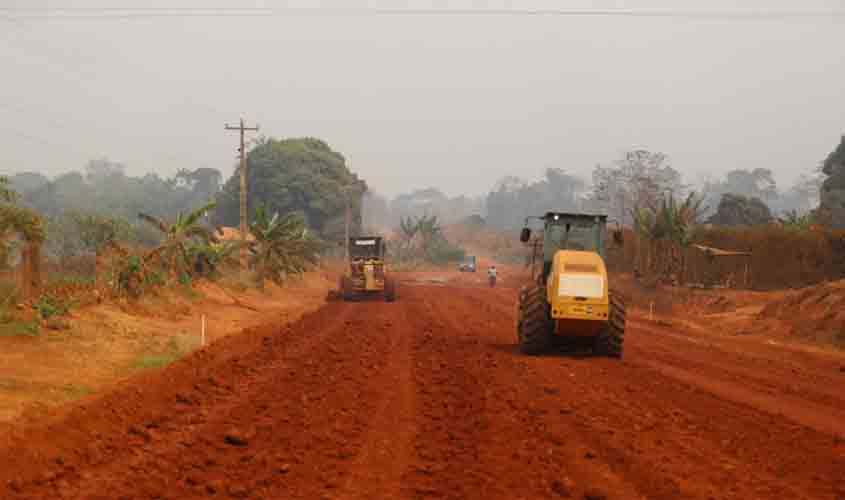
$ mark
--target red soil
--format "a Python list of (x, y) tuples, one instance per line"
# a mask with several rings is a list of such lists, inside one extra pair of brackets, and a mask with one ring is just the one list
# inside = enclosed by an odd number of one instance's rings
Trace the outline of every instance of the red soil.
[(84, 400), (33, 426), (18, 428), (0, 441), (0, 498), (73, 498), (434, 498), (785, 499), (845, 499), (845, 360), (841, 355), (792, 349), (698, 329), (658, 326), (634, 313), (630, 319), (624, 360), (563, 356), (526, 357), (515, 352), (513, 327), (515, 290), (504, 276), (503, 285), (492, 290), (475, 281), (479, 276), (441, 274), (458, 282), (442, 284), (407, 278), (400, 285), (398, 302), (331, 303), (287, 328), (270, 323), (221, 340), (162, 371), (130, 379), (108, 394)]

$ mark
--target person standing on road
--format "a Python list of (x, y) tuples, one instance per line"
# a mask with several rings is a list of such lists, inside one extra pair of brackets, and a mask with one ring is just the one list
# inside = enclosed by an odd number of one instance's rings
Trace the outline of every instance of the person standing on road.
[(495, 266), (493, 265), (488, 268), (488, 278), (490, 286), (491, 287), (495, 286), (496, 279), (497, 275), (497, 271)]

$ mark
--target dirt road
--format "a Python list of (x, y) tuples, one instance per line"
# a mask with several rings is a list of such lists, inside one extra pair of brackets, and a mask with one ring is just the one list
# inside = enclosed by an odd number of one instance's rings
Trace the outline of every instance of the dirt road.
[(727, 338), (714, 332), (661, 327), (634, 317), (630, 320), (625, 361), (557, 356), (530, 358), (516, 354), (513, 335), (514, 289), (403, 282), (397, 303), (332, 303), (288, 327), (264, 326), (223, 340), (163, 371), (128, 381), (109, 394), (84, 401), (36, 427), (20, 429), (0, 441), (0, 498), (294, 498), (309, 499), (440, 498), (527, 499), (532, 498), (649, 499), (845, 499), (845, 360), (838, 356)]

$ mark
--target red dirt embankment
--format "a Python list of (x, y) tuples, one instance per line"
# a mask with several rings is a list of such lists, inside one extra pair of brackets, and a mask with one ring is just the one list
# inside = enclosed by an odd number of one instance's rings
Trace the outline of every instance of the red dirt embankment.
[(57, 498), (409, 498), (808, 499), (841, 499), (845, 494), (845, 357), (790, 349), (700, 329), (661, 327), (631, 315), (624, 361), (562, 356), (525, 357), (514, 348), (514, 288), (473, 286), (471, 277), (443, 273), (401, 282), (398, 302), (331, 303), (289, 327), (272, 322), (226, 338), (165, 369), (130, 380), (111, 393), (85, 400), (34, 426), (17, 429), (0, 442), (0, 498), (52, 499)]
[(117, 380), (123, 379), (140, 370), (163, 365), (201, 347), (202, 318), (205, 317), (207, 344), (256, 324), (266, 323), (269, 318), (283, 322), (295, 321), (305, 312), (314, 310), (322, 305), (328, 290), (335, 287), (334, 273), (314, 271), (301, 280), (293, 280), (281, 287), (269, 283), (264, 291), (227, 289), (215, 283), (199, 282), (193, 288), (160, 290), (144, 296), (139, 302), (111, 303), (73, 308), (69, 316), (61, 319), (69, 328), (55, 331), (43, 327), (35, 333), (8, 335), (9, 324), (5, 335), (0, 335), (0, 430), (8, 422), (23, 415), (27, 419), (39, 419), (49, 408), (107, 388)]
[(845, 348), (845, 281), (830, 282), (788, 293), (781, 299), (772, 301), (765, 305), (757, 317), (761, 324), (770, 327), (775, 321), (785, 326), (786, 334), (790, 337), (833, 345)]

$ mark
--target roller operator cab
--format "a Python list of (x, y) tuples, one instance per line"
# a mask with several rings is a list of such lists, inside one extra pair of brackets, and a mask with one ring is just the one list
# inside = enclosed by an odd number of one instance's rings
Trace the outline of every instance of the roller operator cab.
[(543, 223), (542, 233), (532, 240), (532, 231), (527, 227), (522, 231), (521, 239), (524, 243), (533, 242), (534, 255), (532, 261), (539, 264), (534, 281), (520, 290), (518, 307), (517, 330), (521, 350), (528, 354), (539, 354), (554, 347), (591, 348), (597, 353), (618, 358), (622, 356), (625, 322), (625, 311), (623, 302), (610, 291), (605, 259), (606, 216), (552, 212), (536, 218)]
[(344, 300), (349, 301), (371, 295), (382, 295), (386, 301), (393, 301), (395, 297), (395, 285), (388, 273), (385, 257), (386, 250), (384, 241), (381, 236), (349, 238), (348, 244), (348, 261), (345, 272), (341, 279), (341, 292)]

